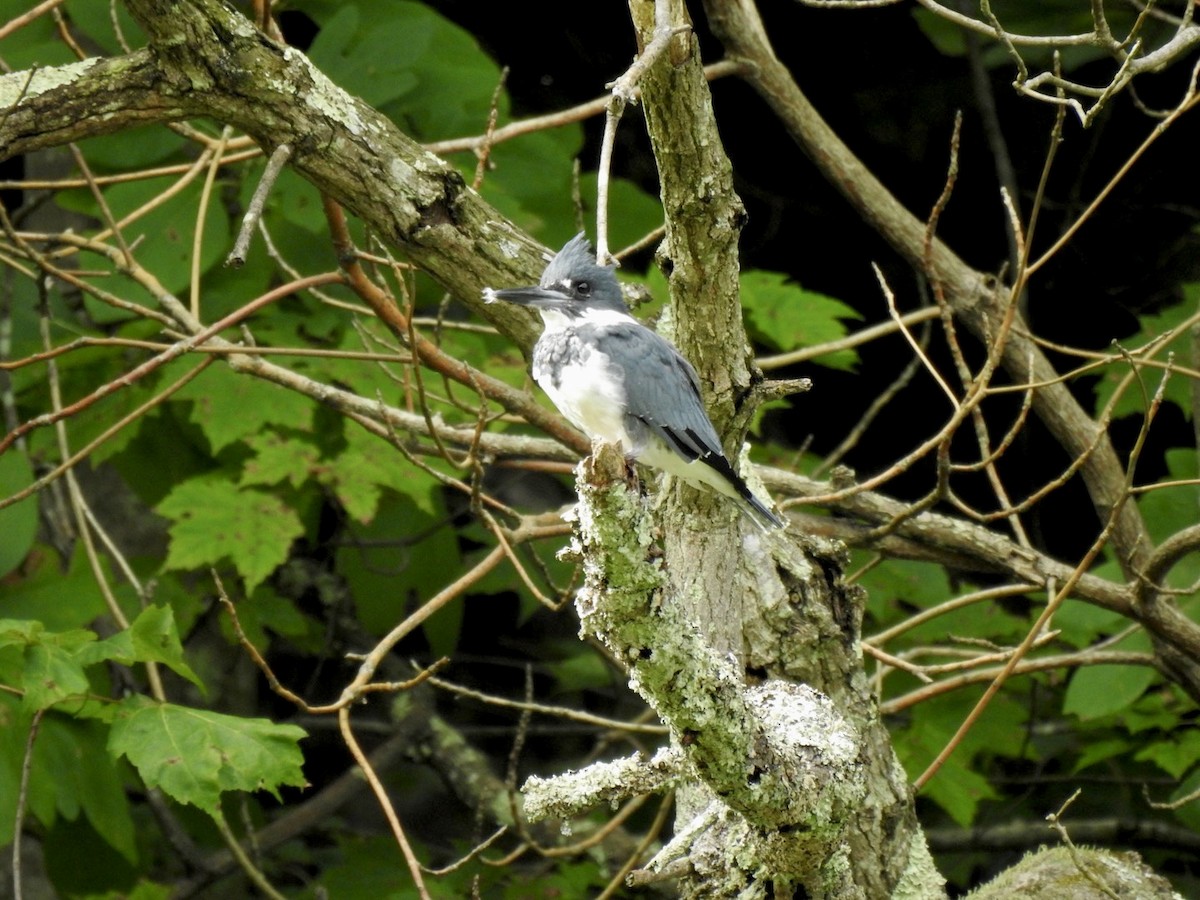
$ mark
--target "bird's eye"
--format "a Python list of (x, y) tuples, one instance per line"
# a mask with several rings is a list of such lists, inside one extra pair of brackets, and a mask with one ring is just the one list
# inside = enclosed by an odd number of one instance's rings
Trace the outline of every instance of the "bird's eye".
[(583, 296), (589, 295), (591, 290), (591, 286), (589, 282), (585, 281), (581, 281), (576, 285), (576, 289), (579, 294)]

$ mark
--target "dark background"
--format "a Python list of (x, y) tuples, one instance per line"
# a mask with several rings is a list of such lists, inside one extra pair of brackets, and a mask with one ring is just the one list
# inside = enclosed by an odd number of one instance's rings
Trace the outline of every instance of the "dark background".
[[(758, 4), (777, 53), (826, 120), (906, 207), (924, 219), (945, 185), (955, 112), (964, 114), (957, 184), (938, 231), (971, 266), (1000, 274), (1008, 262), (1007, 221), (967, 59), (946, 57), (922, 33), (908, 4), (872, 10), (819, 10), (771, 0)], [(1055, 342), (1099, 350), (1137, 331), (1136, 316), (1179, 300), (1178, 283), (1200, 277), (1200, 180), (1193, 175), (1200, 122), (1194, 115), (1174, 125), (1172, 136), (1152, 147), (1062, 253), (1036, 275), (1024, 306), (1033, 332)], [(741, 198), (750, 216), (742, 238), (742, 266), (786, 272), (804, 287), (841, 299), (863, 314), (864, 324), (887, 319), (886, 305), (869, 264), (881, 265), (903, 310), (920, 306), (929, 292), (911, 270), (810, 164), (753, 91), (734, 77), (713, 83), (714, 105)], [(507, 82), (517, 117), (557, 110), (594, 98), (631, 63), (636, 51), (625, 4), (527, 2), (515, 7), (462, 0), (432, 0), (431, 5), (472, 32), (494, 58), (511, 69)], [(1060, 236), (1154, 126), (1126, 91), (1086, 130), (1068, 113), (1034, 241), (1034, 258)], [(896, 336), (867, 346), (859, 369), (851, 374), (810, 366), (772, 374), (813, 376), (815, 389), (792, 400), (792, 413), (775, 415), (765, 427), (794, 446), (809, 439), (816, 454), (830, 451), (912, 357), (906, 341)], [(949, 407), (932, 379), (920, 373), (890, 404), (845, 462), (864, 477), (885, 467), (941, 425)], [(988, 70), (989, 87), (1019, 186), (1021, 209), (1028, 215), (1045, 160), (1056, 110), (1015, 92), (1013, 65)], [(1077, 479), (1036, 508), (1028, 521), (1034, 540), (1061, 559), (1080, 555), (1094, 538), (1082, 484)], [(1059, 474), (1069, 462), (1035, 421), (999, 468), (1014, 499)], [(623, 122), (614, 159), (618, 172), (656, 193), (653, 161), (644, 127), (634, 113)], [(1154, 478), (1163, 448), (1195, 443), (1191, 425), (1168, 405), (1152, 431), (1139, 478)], [(1185, 74), (1178, 69), (1137, 80), (1137, 97), (1149, 109), (1169, 108), (1179, 101)], [(908, 499), (923, 495), (932, 484), (932, 464), (923, 464), (890, 484), (889, 491)], [(706, 62), (719, 60), (722, 52), (696, 4), (692, 11)], [(1068, 73), (1084, 83), (1105, 84), (1113, 65), (1105, 58)], [(586, 124), (589, 141), (580, 157), (584, 168), (595, 168), (603, 122), (599, 117)], [(989, 403), (993, 434), (1003, 434), (1019, 402)], [(966, 500), (986, 506), (991, 495), (982, 478), (955, 483)], [(1124, 457), (1137, 433), (1136, 421), (1114, 429), (1118, 453)], [(954, 371), (936, 339), (929, 353), (944, 373)], [(1091, 379), (1080, 378), (1072, 386), (1089, 409)], [(972, 459), (973, 447), (963, 441), (961, 459)], [(1059, 358), (1062, 370), (1078, 364)]]

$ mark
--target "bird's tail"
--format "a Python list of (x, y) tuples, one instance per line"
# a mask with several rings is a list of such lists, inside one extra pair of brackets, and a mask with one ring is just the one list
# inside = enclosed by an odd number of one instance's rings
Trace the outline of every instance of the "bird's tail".
[[(788, 522), (755, 495), (725, 457), (714, 453), (700, 457), (679, 473), (687, 480), (701, 482), (714, 488), (720, 493), (735, 500), (744, 513), (765, 532), (786, 527)], [(664, 464), (659, 468), (668, 468)]]
[(748, 517), (765, 532), (785, 528), (788, 523), (780, 515), (757, 498), (739, 478), (735, 485), (737, 489), (739, 504)]

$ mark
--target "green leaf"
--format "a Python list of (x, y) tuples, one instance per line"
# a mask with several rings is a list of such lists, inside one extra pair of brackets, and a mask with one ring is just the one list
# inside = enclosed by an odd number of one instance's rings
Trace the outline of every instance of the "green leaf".
[[(121, 775), (105, 750), (108, 728), (100, 723), (73, 718), (53, 712), (43, 717), (33, 749), (32, 763), (29, 770), (27, 802), (31, 814), (46, 828), (51, 828), (60, 815), (75, 819), (83, 811), (98, 834), (128, 861), (136, 861), (137, 853), (129, 802), (123, 789)], [(29, 716), (22, 715), (18, 699), (0, 695), (0, 847), (11, 842), (17, 790), (24, 761), (30, 724)]]
[[(1196, 523), (1200, 506), (1200, 487), (1194, 484), (1148, 491), (1138, 496), (1138, 506), (1146, 523), (1147, 529), (1155, 542), (1160, 542), (1175, 533)], [(1200, 474), (1196, 449), (1174, 447), (1165, 453), (1168, 474), (1164, 480), (1173, 481), (1195, 480)], [(1172, 568), (1167, 584), (1171, 587), (1180, 588), (1194, 584), (1200, 576), (1200, 557), (1192, 554), (1183, 559)]]
[(23, 647), (35, 643), (46, 630), (44, 624), (35, 620), (28, 620), (0, 619), (0, 648), (15, 646)]
[(1175, 729), (1166, 740), (1152, 742), (1144, 746), (1135, 756), (1135, 760), (1143, 760), (1152, 762), (1173, 778), (1178, 779), (1200, 761), (1200, 730), (1194, 726), (1186, 727)]
[[(405, 614), (410, 601), (422, 602), (447, 585), (464, 566), (456, 532), (446, 523), (439, 523), (440, 511), (434, 516), (415, 506), (411, 496), (384, 492), (376, 517), (368, 525), (352, 528), (351, 537), (337, 551), (337, 572), (345, 578), (356, 605), (361, 625), (373, 634), (387, 633)], [(463, 614), (461, 601), (454, 601), (426, 621), (426, 635), (443, 653), (453, 648)]]
[[(777, 272), (747, 271), (741, 275), (741, 297), (748, 321), (748, 327), (755, 340), (778, 351), (787, 352), (802, 346), (814, 346), (844, 337), (848, 332), (842, 320), (862, 318), (855, 310), (840, 301), (818, 293), (805, 290), (788, 280), (788, 276)], [(857, 364), (858, 356), (854, 350), (843, 350), (819, 356), (815, 361), (832, 368), (850, 370)]]
[(1164, 694), (1157, 692), (1144, 695), (1138, 702), (1123, 713), (1119, 723), (1129, 735), (1137, 735), (1152, 731), (1168, 732), (1178, 727), (1180, 720), (1180, 711)]
[(129, 860), (117, 852), (86, 817), (79, 816), (77, 810), (75, 815), (62, 814), (42, 837), (43, 861), (59, 897), (98, 900), (98, 895), (112, 891), (122, 891), (133, 883), (137, 875)]
[(165, 665), (203, 690), (204, 686), (201, 680), (185, 661), (173, 610), (167, 606), (150, 605), (143, 610), (127, 629), (107, 639), (83, 648), (77, 658), (85, 665), (105, 660), (112, 660), (128, 666), (138, 662), (158, 662)]
[[(394, 842), (390, 845), (379, 836), (360, 837), (344, 832), (340, 836), (337, 859), (321, 871), (320, 886), (327, 896), (339, 900), (413, 900), (416, 891), (399, 885), (394, 858), (390, 858), (394, 852)], [(461, 892), (454, 891), (450, 886), (459, 877), (457, 873), (450, 873), (446, 879), (439, 878), (440, 897), (472, 897), (471, 885), (466, 884)], [(471, 865), (457, 871), (471, 871)], [(485, 870), (484, 879), (490, 878)], [(490, 893), (481, 896), (495, 896)]]
[[(1155, 314), (1143, 315), (1139, 320), (1141, 327), (1135, 334), (1119, 339), (1120, 345), (1132, 351), (1175, 331), (1173, 338), (1157, 347), (1156, 358), (1165, 361), (1169, 352), (1174, 352), (1177, 360), (1190, 359), (1189, 329), (1181, 327), (1194, 313), (1200, 300), (1200, 282), (1182, 285), (1185, 299)], [(1095, 388), (1095, 409), (1098, 414), (1107, 406), (1117, 387), (1129, 373), (1129, 365), (1121, 360), (1105, 367), (1103, 376)], [(1192, 414), (1191, 380), (1177, 374), (1168, 379), (1164, 392), (1164, 399), (1175, 404), (1187, 417)], [(1128, 386), (1113, 407), (1113, 419), (1131, 415), (1143, 415), (1146, 411), (1147, 401), (1137, 383)], [(1161, 377), (1160, 370), (1144, 368), (1141, 373), (1147, 395), (1153, 395)]]
[(54, 802), (58, 813), (70, 820), (78, 820), (81, 810), (86, 816), (95, 837), (101, 839), (130, 863), (137, 860), (137, 848), (129, 802), (123, 788), (123, 779), (117, 765), (105, 750), (109, 729), (99, 722), (68, 718), (64, 715), (49, 715), (44, 718), (35, 743), (33, 765), (52, 775)]
[[(610, 196), (610, 242), (614, 250), (618, 250), (641, 239), (647, 234), (662, 226), (664, 215), (661, 203), (658, 197), (645, 191), (635, 183), (626, 179), (614, 178), (609, 182)], [(583, 198), (593, 198), (597, 197), (598, 175), (589, 171), (579, 178), (579, 185)], [(566, 234), (555, 246), (565, 242), (572, 235)], [(585, 199), (585, 208), (591, 205)]]
[[(1200, 831), (1200, 804), (1193, 798), (1191, 802), (1185, 803), (1173, 810), (1174, 816), (1194, 831)], [(1168, 800), (1172, 802), (1180, 801), (1186, 797), (1193, 797), (1200, 789), (1200, 768), (1191, 774), (1171, 795)]]
[[(35, 66), (41, 68), (78, 62), (78, 59), (56, 33), (55, 25), (51, 17), (44, 15), (33, 19), (0, 44), (0, 54), (5, 59), (5, 72), (27, 69)], [(28, 4), (9, 2), (0, 13), (6, 22), (19, 15), (28, 12)]]
[(320, 30), (308, 51), (309, 59), (344, 90), (362, 99), (372, 106), (379, 107), (409, 93), (417, 86), (418, 80), (401, 53), (389, 52), (396, 48), (395, 31), (377, 27), (379, 23), (372, 18), (373, 27), (360, 30), (362, 16), (356, 3), (345, 3), (337, 13), (322, 23)]
[(1104, 740), (1092, 740), (1083, 745), (1079, 758), (1075, 762), (1072, 768), (1072, 773), (1078, 773), (1095, 764), (1127, 754), (1131, 748), (1131, 742), (1122, 738), (1112, 738)]
[[(490, 167), (482, 186), (482, 194), (489, 202), (523, 228), (539, 236), (546, 244), (561, 244), (578, 229), (572, 200), (573, 162), (583, 144), (582, 129), (577, 123), (563, 127), (528, 135), (529, 140), (506, 142), (496, 145), (489, 160)], [(462, 155), (460, 164), (467, 178), (467, 170), (473, 171), (477, 163), (475, 154)], [(614, 224), (624, 221), (618, 212), (612, 220)]]
[(25, 654), (25, 666), (23, 674), (24, 704), (27, 710), (45, 709), (69, 697), (81, 696), (88, 692), (90, 684), (82, 666), (70, 649), (51, 643), (37, 643), (28, 647)]
[[(885, 627), (910, 617), (913, 605), (922, 609), (933, 607), (951, 596), (950, 584), (944, 567), (932, 563), (892, 559), (868, 569), (859, 580), (868, 593), (868, 610), (875, 627)], [(864, 551), (856, 554), (853, 569), (866, 563), (871, 556)]]
[(347, 427), (345, 448), (327, 462), (323, 478), (332, 488), (349, 513), (360, 522), (367, 523), (373, 518), (384, 488), (390, 488), (408, 497), (421, 512), (433, 513), (436, 507), (432, 493), (439, 483), (433, 476), (413, 465), (396, 449), (384, 440), (355, 425)]
[(47, 631), (41, 622), (21, 620), (0, 620), (0, 648), (14, 646), (22, 648), (22, 664), (21, 685), (24, 691), (23, 700), (24, 709), (29, 712), (47, 708), (66, 698), (86, 694), (91, 686), (77, 656), (78, 651), (96, 639), (96, 633), (81, 629), (59, 632)]
[(179, 802), (193, 805), (216, 817), (220, 815), (220, 796), (227, 791), (270, 791), (277, 799), (279, 786), (303, 787), (306, 783), (300, 768), (304, 759), (297, 743), (307, 734), (297, 726), (276, 724), (264, 719), (243, 718), (158, 702), (139, 696), (125, 698), (113, 722), (107, 749), (114, 757), (125, 756), (134, 765), (148, 787), (157, 787)]
[[(0, 535), (5, 536), (0, 542), (0, 576), (8, 574), (22, 562), (33, 546), (38, 524), (37, 497), (31, 496), (24, 500), (0, 510)], [(0, 456), (0, 497), (9, 497), (33, 483), (33, 470), (29, 459), (25, 453), (15, 449)]]
[(103, 900), (169, 900), (175, 892), (174, 885), (162, 884), (143, 880), (138, 882), (131, 891), (107, 898)]
[(312, 442), (301, 437), (288, 437), (273, 431), (264, 431), (258, 434), (247, 437), (245, 443), (255, 452), (255, 456), (243, 464), (240, 485), (274, 485), (286, 480), (293, 487), (300, 487), (318, 468), (319, 450)]
[(82, 546), (77, 545), (67, 574), (63, 574), (53, 554), (33, 554), (33, 567), (24, 580), (12, 580), (4, 586), (3, 611), (10, 619), (36, 620), (49, 630), (64, 630), (88, 624), (105, 611), (105, 605)]
[[(273, 221), (272, 233), (282, 229), (281, 237), (272, 239), (288, 259), (309, 258), (295, 254), (306, 252), (311, 255), (320, 245), (316, 232), (326, 223), (319, 192), (314, 186), (289, 167), (282, 170), (273, 189), (268, 208)], [(261, 169), (266, 166), (266, 161), (252, 173), (259, 177), (248, 177), (243, 186), (244, 193), (243, 204), (248, 206), (261, 179)], [(281, 336), (269, 332), (271, 343), (289, 343)], [(278, 321), (265, 322), (272, 329), (280, 327)], [(296, 340), (294, 332), (290, 339)]]
[(235, 442), (260, 433), (268, 426), (280, 426), (306, 432), (312, 427), (313, 403), (299, 394), (249, 376), (239, 375), (224, 366), (214, 366), (181, 390), (175, 397), (195, 401), (189, 418), (203, 430), (214, 455)]
[[(510, 340), (499, 335), (446, 328), (438, 337), (441, 348), (450, 356), (464, 361), (491, 376), (517, 387), (532, 387), (527, 365), (520, 352)], [(442, 404), (434, 407), (435, 413), (440, 411), (446, 420), (470, 428), (475, 426), (475, 416), (463, 416), (463, 410), (449, 405)], [(468, 387), (455, 386), (451, 389), (458, 403), (474, 406), (479, 400)], [(356, 390), (365, 396), (373, 396), (376, 390), (383, 389), (386, 397), (393, 389), (372, 385), (357, 386), (362, 382), (356, 382)], [(497, 429), (501, 429), (508, 423), (496, 422)], [(427, 390), (431, 405), (436, 402)], [(426, 378), (427, 389), (432, 387)], [(513, 422), (513, 427), (522, 427)]]
[(925, 793), (940, 806), (962, 827), (968, 827), (974, 822), (979, 806), (984, 800), (995, 799), (999, 796), (983, 775), (964, 765), (952, 757), (943, 766), (925, 788)]
[[(251, 643), (262, 650), (271, 642), (267, 630), (288, 638), (291, 645), (314, 655), (320, 654), (326, 637), (324, 628), (321, 624), (298, 610), (295, 605), (265, 585), (261, 585), (250, 596), (236, 602), (238, 620)], [(228, 617), (221, 618), (222, 628), (232, 642), (236, 639)]]
[(80, 146), (90, 165), (101, 171), (125, 172), (137, 168), (145, 168), (162, 164), (182, 153), (188, 141), (162, 124), (124, 130), (115, 134), (93, 137), (81, 142)]
[[(486, 124), (492, 96), (500, 79), (499, 67), (480, 50), (473, 36), (424, 5), (404, 0), (373, 0), (369, 5), (360, 3), (308, 3), (305, 9), (322, 27), (309, 52), (310, 57), (335, 83), (371, 102), (415, 138), (429, 140), (482, 131)], [(404, 35), (401, 42), (394, 35)]]
[(612, 666), (602, 657), (590, 648), (575, 641), (573, 647), (564, 643), (558, 649), (564, 656), (563, 660), (546, 663), (545, 668), (555, 680), (555, 690), (561, 692), (577, 692), (591, 690), (604, 690), (613, 683), (614, 675)]
[[(953, 754), (923, 790), (961, 825), (966, 826), (973, 822), (981, 802), (999, 796), (982, 773), (988, 769), (987, 761), (998, 754), (1016, 758), (1022, 752), (1027, 711), (1023, 704), (1001, 694), (993, 699), (986, 714), (969, 730)], [(896, 735), (896, 749), (908, 772), (915, 778), (931, 762), (953, 737), (957, 729), (970, 712), (979, 696), (978, 692), (963, 690), (914, 707), (909, 725)]]
[[(1158, 676), (1151, 666), (1096, 665), (1079, 668), (1072, 676), (1064, 698), (1063, 709), (1065, 713), (1076, 715), (1085, 720), (1113, 714), (1125, 710), (1137, 701)], [(1117, 645), (1121, 650), (1146, 651), (1150, 649), (1148, 638), (1139, 632)]]
[[(145, 38), (139, 26), (122, 4), (112, 5), (90, 3), (72, 4), (69, 20), (73, 31), (76, 27), (101, 49), (104, 55), (117, 55), (145, 45)], [(119, 25), (120, 35), (114, 28), (114, 20)]]
[(273, 495), (255, 490), (242, 490), (218, 474), (190, 479), (177, 486), (158, 506), (158, 512), (174, 520), (170, 528), (171, 541), (165, 569), (187, 569), (214, 565), (225, 559), (230, 560), (244, 579), (248, 594), (286, 559), (293, 541), (305, 532), (297, 512)]
[[(969, 747), (960, 746), (926, 785), (923, 792), (946, 811), (960, 826), (967, 827), (973, 823), (980, 803), (998, 796), (986, 778), (970, 764), (974, 754)], [(933, 726), (920, 725), (915, 721), (896, 744), (897, 753), (911, 777), (919, 775), (936, 756), (952, 736), (957, 723), (954, 717), (946, 717), (917, 708), (916, 718), (925, 720)], [(973, 736), (968, 732), (968, 742)]]
[(1060, 638), (1077, 648), (1082, 648), (1090, 645), (1099, 637), (1114, 634), (1128, 624), (1128, 620), (1118, 612), (1111, 611), (1079, 600), (1068, 599), (1054, 616), (1053, 627), (1060, 632)]
[[(104, 751), (110, 729), (101, 723), (81, 720), (70, 720), (70, 725), (78, 757), (75, 762), (74, 774), (81, 807), (98, 834), (131, 863), (136, 862), (138, 855), (133, 821), (129, 800), (123, 787), (122, 775), (117, 763)], [(57, 772), (62, 769), (50, 769)]]

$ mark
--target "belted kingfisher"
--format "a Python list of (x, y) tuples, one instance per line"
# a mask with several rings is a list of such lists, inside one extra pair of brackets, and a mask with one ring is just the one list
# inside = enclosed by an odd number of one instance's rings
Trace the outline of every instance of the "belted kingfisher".
[(751, 492), (724, 454), (720, 440), (704, 408), (694, 367), (665, 339), (636, 320), (626, 307), (612, 266), (599, 266), (583, 232), (570, 240), (546, 267), (539, 286), (497, 290), (486, 288), (482, 294), (487, 303), (503, 300), (538, 309), (546, 328), (533, 349), (532, 375), (562, 414), (591, 438), (619, 445), (627, 456), (693, 484), (704, 484), (733, 499), (763, 529), (785, 527), (785, 521)]

